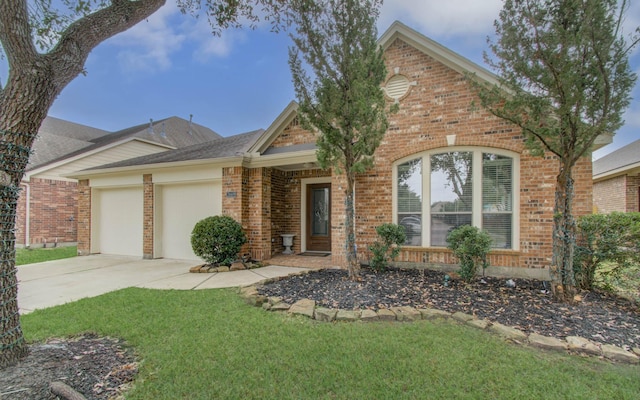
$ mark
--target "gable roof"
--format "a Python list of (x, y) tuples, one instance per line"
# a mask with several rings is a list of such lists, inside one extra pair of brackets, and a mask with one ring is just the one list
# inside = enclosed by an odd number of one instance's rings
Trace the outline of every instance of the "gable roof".
[(631, 172), (631, 170), (637, 169), (640, 173), (640, 140), (637, 140), (593, 162), (593, 175), (594, 179), (601, 178), (612, 175)]
[(497, 76), (488, 70), (455, 52), (445, 47), (399, 21), (395, 21), (391, 25), (382, 35), (378, 40), (378, 44), (385, 50), (397, 39), (400, 39), (450, 68), (462, 74), (469, 73), (474, 73), (481, 79), (493, 84), (498, 84), (499, 81)]
[[(269, 149), (270, 145), (297, 115), (298, 105), (295, 101), (291, 101), (266, 130), (259, 130), (214, 141), (203, 145), (186, 147), (182, 149), (131, 159), (98, 167), (83, 171), (76, 175), (86, 176), (88, 172), (97, 173), (107, 173), (115, 168), (124, 168), (155, 164), (184, 162), (225, 157), (249, 157), (254, 166), (269, 165), (274, 162), (289, 164), (302, 161), (306, 163), (310, 157), (314, 157), (316, 148), (315, 143), (284, 147), (277, 149)], [(400, 22), (396, 20), (379, 39), (378, 44), (385, 50), (398, 38), (452, 69), (463, 74), (468, 73), (474, 73), (481, 79), (493, 84), (498, 84), (497, 76), (475, 63), (439, 44)], [(215, 146), (221, 146), (218, 150)]]
[(223, 158), (241, 156), (246, 152), (263, 133), (264, 129), (258, 129), (253, 131), (228, 137), (225, 137), (211, 141), (168, 151), (129, 159), (85, 170), (86, 171), (129, 167), (146, 166), (155, 164), (176, 163), (188, 161), (218, 159)]
[(49, 117), (45, 119), (38, 134), (34, 147), (34, 151), (26, 170), (30, 172), (73, 159), (84, 154), (89, 154), (122, 142), (133, 140), (139, 140), (155, 144), (169, 149), (188, 146), (221, 138), (221, 136), (212, 130), (201, 125), (174, 116), (152, 123), (142, 124), (111, 133), (106, 131)]

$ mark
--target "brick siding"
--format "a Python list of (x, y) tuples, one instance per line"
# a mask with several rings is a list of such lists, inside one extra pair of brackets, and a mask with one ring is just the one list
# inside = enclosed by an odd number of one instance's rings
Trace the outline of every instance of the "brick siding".
[(626, 212), (640, 212), (640, 173), (635, 175), (627, 175), (626, 200)]
[(144, 174), (143, 177), (143, 259), (154, 259), (154, 186), (152, 176), (152, 174)]
[[(498, 250), (492, 252), (490, 259), (492, 265), (537, 268), (547, 267), (551, 260), (555, 180), (558, 170), (557, 160), (552, 156), (542, 158), (532, 156), (524, 145), (524, 139), (519, 128), (493, 116), (484, 110), (474, 107), (472, 103), (476, 98), (463, 75), (452, 70), (401, 40), (396, 40), (386, 51), (387, 68), (391, 79), (398, 67), (398, 72), (417, 84), (400, 100), (399, 112), (389, 117), (390, 127), (375, 155), (375, 167), (358, 177), (356, 183), (356, 230), (359, 259), (369, 259), (367, 246), (376, 239), (375, 226), (393, 221), (393, 186), (392, 165), (402, 158), (430, 150), (447, 148), (447, 135), (456, 135), (456, 146), (478, 146), (507, 150), (520, 154), (520, 247), (518, 251)], [(300, 217), (301, 187), (286, 172), (283, 181), (279, 175), (272, 179), (272, 227), (271, 238), (276, 243), (280, 243), (278, 228), (284, 233), (302, 234)], [(335, 263), (344, 263), (344, 244), (344, 176), (332, 176), (332, 256)], [(574, 169), (575, 187), (574, 214), (579, 215), (592, 212), (591, 161), (585, 157)], [(447, 249), (411, 247), (404, 250), (399, 257), (400, 261), (442, 263), (454, 263), (453, 257)], [(271, 146), (278, 147), (315, 141), (315, 137), (294, 125), (286, 128)], [(294, 251), (300, 251), (300, 240), (294, 240)], [(280, 208), (283, 203), (285, 207), (284, 213)], [(307, 171), (296, 171), (303, 175)], [(273, 255), (280, 250), (272, 250)]]
[(602, 213), (606, 214), (615, 211), (624, 211), (626, 208), (626, 201), (625, 197), (627, 177), (623, 175), (594, 183), (593, 188), (594, 211), (598, 213)]
[(623, 175), (593, 183), (593, 193), (594, 211), (599, 213), (624, 212), (639, 212), (640, 200), (638, 197), (640, 189), (640, 175)]
[(78, 207), (77, 230), (78, 246), (77, 244), (78, 255), (89, 255), (91, 250), (91, 189), (89, 180), (80, 180), (78, 183)]
[[(32, 178), (29, 183), (20, 185), (22, 189), (18, 203), (16, 222), (16, 244), (21, 245), (43, 245), (52, 246), (56, 243), (72, 243), (77, 241), (77, 209), (78, 191), (76, 182), (72, 182), (48, 179)], [(26, 243), (26, 206), (27, 184), (29, 188), (30, 196), (30, 216), (29, 243)]]

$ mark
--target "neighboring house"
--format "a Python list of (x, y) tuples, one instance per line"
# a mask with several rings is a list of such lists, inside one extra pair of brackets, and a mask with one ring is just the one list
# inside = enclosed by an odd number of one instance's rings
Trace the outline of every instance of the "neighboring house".
[(609, 213), (614, 211), (625, 212), (640, 212), (640, 140), (637, 140), (593, 162), (593, 190), (594, 212), (603, 213)]
[[(378, 39), (385, 52), (388, 75), (384, 88), (390, 103), (399, 102), (399, 112), (389, 116), (390, 127), (375, 155), (375, 167), (358, 176), (355, 190), (357, 246), (360, 259), (369, 259), (368, 245), (376, 239), (375, 227), (385, 222), (403, 223), (412, 233), (399, 257), (399, 261), (419, 263), (456, 263), (445, 242), (447, 231), (466, 222), (486, 229), (495, 241), (489, 259), (492, 266), (543, 271), (551, 262), (554, 192), (558, 166), (555, 157), (535, 158), (526, 148), (519, 128), (473, 105), (476, 98), (464, 76), (469, 71), (490, 82), (496, 82), (495, 76), (472, 62), (438, 44), (397, 21)], [(318, 168), (315, 152), (317, 135), (298, 126), (295, 103), (290, 103), (267, 129), (217, 140), (205, 146), (196, 146), (124, 161), (71, 174), (79, 183), (78, 250), (80, 254), (101, 253), (126, 254), (149, 258), (174, 258), (195, 259), (188, 236), (196, 221), (212, 214), (226, 214), (240, 222), (248, 235), (247, 249), (254, 258), (265, 260), (283, 251), (281, 234), (294, 234), (294, 252), (330, 252), (335, 263), (345, 261), (344, 177)], [(575, 201), (573, 209), (577, 215), (590, 213), (592, 208), (591, 160), (585, 157), (575, 165)], [(449, 179), (454, 175), (463, 180), (463, 185), (455, 185)]]
[(47, 116), (43, 122), (33, 147), (33, 151), (21, 184), (22, 192), (18, 204), (16, 223), (16, 245), (21, 246), (43, 246), (64, 245), (77, 242), (77, 182), (64, 176), (71, 172), (126, 159), (170, 150), (219, 138), (218, 134), (209, 129), (177, 117), (173, 117), (129, 128), (113, 133)]

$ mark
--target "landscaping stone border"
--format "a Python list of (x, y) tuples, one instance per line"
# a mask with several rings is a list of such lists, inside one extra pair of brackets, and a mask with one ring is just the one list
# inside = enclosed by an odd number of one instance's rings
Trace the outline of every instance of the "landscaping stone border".
[[(388, 321), (410, 322), (420, 320), (430, 320), (441, 319), (450, 320), (495, 334), (508, 341), (541, 349), (556, 351), (565, 351), (593, 356), (597, 356), (621, 363), (640, 364), (640, 348), (635, 348), (630, 351), (614, 345), (595, 342), (578, 336), (569, 336), (565, 340), (541, 335), (534, 333), (528, 334), (518, 329), (482, 319), (478, 319), (474, 316), (460, 312), (452, 313), (436, 309), (429, 308), (419, 309), (407, 306), (401, 307), (393, 307), (376, 311), (370, 310), (355, 310), (333, 309), (317, 306), (315, 301), (310, 299), (302, 299), (293, 304), (286, 303), (279, 297), (266, 297), (258, 293), (258, 288), (266, 284), (276, 282), (287, 277), (280, 277), (267, 279), (252, 285), (239, 287), (239, 294), (252, 306), (261, 307), (265, 310), (285, 312), (291, 315), (301, 315), (322, 322), (335, 322), (339, 321), (354, 322), (358, 321), (365, 322)], [(294, 275), (304, 275), (313, 271), (303, 271)]]
[(208, 264), (201, 264), (190, 268), (189, 271), (191, 273), (213, 273), (234, 271), (241, 270), (253, 269), (262, 267), (262, 264), (258, 263), (246, 262), (237, 261), (229, 265), (220, 266), (216, 266)]

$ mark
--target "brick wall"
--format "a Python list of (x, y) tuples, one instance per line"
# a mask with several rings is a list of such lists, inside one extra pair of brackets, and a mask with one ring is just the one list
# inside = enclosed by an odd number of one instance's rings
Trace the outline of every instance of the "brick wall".
[(622, 212), (636, 212), (640, 211), (640, 201), (639, 197), (640, 193), (640, 174), (634, 175), (624, 175), (597, 182), (593, 184), (593, 193), (594, 211), (599, 213)]
[(626, 200), (626, 212), (640, 212), (640, 173), (635, 175), (627, 175)]
[(143, 259), (154, 259), (154, 185), (152, 179), (152, 174), (144, 174), (143, 177)]
[(269, 147), (276, 148), (309, 143), (315, 143), (317, 139), (316, 135), (302, 128), (299, 124), (296, 117), (271, 144)]
[[(518, 128), (471, 104), (476, 98), (463, 75), (454, 71), (400, 40), (396, 40), (386, 51), (387, 68), (392, 78), (396, 71), (416, 83), (400, 101), (400, 111), (389, 117), (390, 127), (375, 155), (375, 167), (356, 178), (356, 228), (359, 259), (369, 259), (367, 247), (376, 237), (375, 226), (393, 220), (392, 165), (402, 158), (434, 149), (447, 149), (447, 135), (455, 135), (455, 146), (479, 146), (507, 150), (520, 154), (520, 232), (520, 250), (495, 250), (489, 258), (492, 265), (543, 268), (550, 264), (555, 182), (559, 164), (553, 156), (533, 157), (524, 146), (524, 138)], [(344, 262), (344, 177), (332, 176), (332, 256), (335, 263)], [(591, 184), (591, 161), (585, 157), (574, 169), (575, 193), (574, 213), (578, 215), (592, 212)], [(301, 200), (299, 187), (292, 176), (284, 180), (285, 213), (277, 215), (278, 224), (296, 235), (301, 234), (299, 216), (295, 211)], [(454, 263), (453, 257), (447, 249), (413, 247), (405, 249), (400, 256), (400, 261), (443, 263)], [(295, 126), (290, 128), (274, 142), (278, 146), (316, 141), (312, 135), (305, 135)], [(294, 250), (299, 251), (300, 240), (294, 240)], [(278, 194), (271, 194), (277, 199), (272, 204), (279, 204)]]
[(77, 232), (78, 246), (77, 244), (78, 255), (89, 255), (91, 248), (91, 188), (89, 185), (89, 180), (80, 180), (78, 183), (78, 207)]
[(623, 175), (597, 182), (593, 184), (593, 193), (594, 211), (600, 213), (606, 214), (615, 211), (625, 212), (626, 208), (627, 177)]
[(36, 178), (32, 178), (28, 184), (30, 193), (30, 216), (29, 243), (26, 243), (26, 204), (27, 186), (23, 183), (19, 200), (16, 221), (16, 243), (20, 245), (44, 245), (51, 246), (55, 243), (71, 243), (77, 241), (77, 206), (78, 194), (77, 183), (64, 181)]

